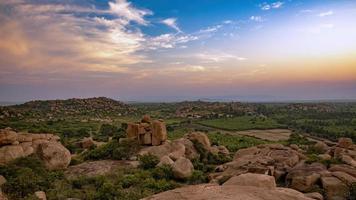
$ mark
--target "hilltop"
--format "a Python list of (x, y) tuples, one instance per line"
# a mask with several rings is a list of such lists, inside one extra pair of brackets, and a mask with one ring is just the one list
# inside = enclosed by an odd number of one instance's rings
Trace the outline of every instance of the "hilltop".
[(127, 114), (133, 112), (135, 109), (131, 106), (119, 101), (104, 97), (96, 97), (92, 98), (86, 98), (82, 99), (78, 98), (74, 98), (65, 100), (40, 100), (30, 101), (23, 104), (8, 106), (0, 107), (0, 118), (10, 118), (17, 117), (15, 118), (30, 117), (42, 117), (53, 118), (73, 116), (81, 116), (86, 115), (99, 117), (102, 116), (119, 116)]

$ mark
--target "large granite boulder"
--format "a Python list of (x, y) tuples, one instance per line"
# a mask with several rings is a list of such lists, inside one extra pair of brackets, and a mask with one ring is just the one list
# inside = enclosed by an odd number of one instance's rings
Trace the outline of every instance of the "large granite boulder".
[(335, 177), (322, 177), (321, 179), (323, 188), (324, 188), (326, 195), (327, 199), (330, 200), (346, 200), (347, 196), (348, 196), (349, 190), (346, 184), (342, 182), (342, 181)]
[(49, 142), (47, 143), (43, 143), (39, 144), (37, 154), (38, 152), (39, 157), (43, 160), (46, 167), (50, 170), (54, 170), (63, 169), (67, 168), (70, 163), (71, 159), (71, 155), (68, 149), (65, 148), (62, 144), (55, 142)]
[(230, 177), (235, 176), (249, 172), (254, 173), (270, 175), (274, 176), (277, 179), (286, 174), (288, 170), (294, 167), (299, 161), (303, 156), (298, 152), (288, 147), (282, 145), (276, 144), (266, 144), (239, 150), (235, 154), (233, 161), (224, 164), (218, 167), (218, 172), (210, 174), (210, 178), (211, 178), (213, 182), (218, 181), (226, 177)]
[(0, 129), (0, 146), (5, 145), (11, 144), (15, 142), (16, 140), (17, 142), (17, 133), (9, 128), (5, 128), (7, 129)]
[(207, 151), (210, 151), (211, 144), (209, 139), (205, 133), (199, 132), (194, 132), (187, 134), (185, 137), (190, 140), (193, 141), (195, 141), (201, 144), (203, 148)]
[(152, 122), (152, 145), (156, 146), (162, 144), (162, 142), (166, 141), (167, 139), (167, 133), (165, 123), (161, 121), (157, 120), (156, 120)]
[(172, 168), (173, 174), (175, 178), (180, 179), (185, 179), (189, 178), (192, 174), (194, 169), (194, 167), (190, 160), (183, 157), (181, 157), (173, 163)]
[(0, 148), (0, 164), (5, 164), (11, 162), (11, 161), (21, 157), (24, 157), (25, 155), (25, 151), (24, 153), (23, 149), (21, 145), (8, 145)]

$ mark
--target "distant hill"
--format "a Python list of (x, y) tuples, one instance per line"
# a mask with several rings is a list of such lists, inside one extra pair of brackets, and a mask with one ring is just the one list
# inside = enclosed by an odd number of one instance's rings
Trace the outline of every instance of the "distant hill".
[(89, 98), (83, 99), (75, 98), (64, 100), (40, 100), (30, 101), (23, 104), (7, 106), (0, 107), (0, 117), (4, 118), (13, 117), (54, 117), (83, 116), (92, 116), (96, 117), (111, 116), (119, 116), (128, 114), (136, 110), (131, 106), (126, 104), (109, 98), (103, 97), (95, 97), (93, 98)]

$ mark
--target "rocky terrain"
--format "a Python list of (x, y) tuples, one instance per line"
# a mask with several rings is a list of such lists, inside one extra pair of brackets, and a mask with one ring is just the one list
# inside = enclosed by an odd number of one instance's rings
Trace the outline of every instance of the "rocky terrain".
[(95, 97), (97, 98), (78, 99), (56, 100), (39, 100), (27, 102), (23, 104), (17, 105), (0, 107), (0, 119), (5, 119), (12, 118), (21, 119), (27, 117), (40, 118), (44, 117), (51, 118), (56, 118), (66, 116), (66, 117), (71, 116), (91, 115), (94, 114), (93, 118), (94, 117), (113, 116), (117, 116), (126, 115), (135, 111), (133, 107), (118, 101), (104, 97)]
[[(141, 194), (147, 200), (189, 199), (196, 200), (204, 199), (239, 200), (272, 200), (276, 199), (285, 200), (294, 199), (309, 200), (313, 199), (322, 200), (348, 200), (355, 199), (356, 189), (356, 146), (350, 138), (339, 138), (338, 143), (326, 143), (319, 141), (309, 144), (302, 145), (271, 142), (241, 149), (236, 152), (231, 152), (224, 146), (211, 142), (207, 134), (198, 131), (188, 132), (178, 139), (168, 140), (167, 132), (165, 124), (162, 120), (155, 120), (145, 115), (140, 122), (127, 124), (126, 138), (116, 138), (106, 143), (97, 145), (92, 138), (85, 138), (79, 143), (85, 150), (77, 155), (70, 155), (69, 151), (61, 144), (58, 136), (51, 134), (36, 134), (16, 132), (9, 128), (0, 130), (0, 166), (10, 165), (19, 158), (35, 156), (41, 160), (48, 171), (60, 170), (64, 172), (63, 180), (76, 185), (84, 184), (80, 182), (75, 182), (85, 177), (89, 180), (95, 180), (95, 177), (109, 177), (115, 181), (125, 180), (119, 188), (133, 187), (132, 183), (139, 184), (132, 175), (125, 175), (125, 170), (136, 170), (138, 178), (149, 172), (160, 181), (163, 176), (165, 181), (174, 181), (177, 185), (154, 192), (152, 196)], [(32, 194), (38, 199), (46, 199), (47, 192), (38, 190)], [(6, 186), (8, 177), (4, 174), (0, 175), (0, 185)], [(114, 192), (110, 193), (113, 198), (102, 197), (110, 194), (104, 192), (99, 199), (115, 199), (118, 194)], [(117, 180), (113, 178), (119, 175), (112, 176), (118, 171), (123, 174)], [(72, 159), (80, 163), (69, 165)], [(6, 199), (6, 194), (2, 193), (0, 199)], [(77, 196), (66, 196), (67, 200)]]

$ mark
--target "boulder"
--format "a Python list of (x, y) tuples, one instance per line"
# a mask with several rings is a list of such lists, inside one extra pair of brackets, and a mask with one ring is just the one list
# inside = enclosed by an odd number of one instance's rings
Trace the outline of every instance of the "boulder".
[(95, 146), (95, 144), (92, 138), (90, 137), (85, 137), (85, 139), (84, 137), (80, 143), (80, 146), (85, 149), (88, 149), (92, 147), (93, 146)]
[(311, 193), (307, 193), (303, 194), (307, 197), (308, 197), (312, 199), (319, 200), (323, 200), (323, 197), (320, 193), (316, 192), (312, 192)]
[(45, 143), (49, 143), (50, 141), (43, 139), (35, 139), (37, 140), (33, 140), (32, 145), (32, 149), (33, 147), (34, 152), (37, 152), (39, 145)]
[(344, 148), (348, 148), (352, 146), (353, 144), (352, 139), (350, 138), (346, 138), (342, 137), (344, 138), (339, 138), (338, 142), (338, 146)]
[(32, 142), (33, 138), (32, 139), (32, 134), (24, 133), (19, 133), (17, 137), (17, 139), (20, 143), (27, 142)]
[(350, 186), (355, 183), (356, 183), (356, 178), (344, 172), (338, 171), (334, 171), (336, 172), (332, 172), (332, 175), (336, 177), (345, 183), (349, 186)]
[(353, 166), (351, 167), (356, 167), (356, 160), (355, 160), (351, 157), (347, 155), (342, 155), (341, 158), (342, 161), (347, 164)]
[(0, 187), (7, 182), (7, 181), (4, 176), (0, 175)]
[(323, 160), (330, 160), (332, 157), (328, 154), (319, 154), (318, 157)]
[(44, 162), (45, 166), (50, 170), (54, 170), (63, 169), (67, 168), (70, 163), (71, 159), (71, 155), (68, 149), (65, 148), (62, 144), (55, 142), (49, 142), (47, 143), (43, 143), (39, 144), (37, 153)]
[(151, 154), (159, 158), (162, 158), (163, 156), (167, 156), (172, 152), (173, 152), (172, 142), (171, 141), (167, 141), (162, 144), (163, 145), (155, 146), (151, 146), (143, 148), (142, 148), (138, 154), (140, 155)]
[(184, 157), (185, 155), (185, 145), (181, 143), (178, 141), (173, 141), (171, 144), (171, 151), (168, 155), (172, 160), (176, 160), (180, 158), (180, 157)]
[(227, 185), (220, 186), (215, 184), (202, 184), (200, 185), (193, 185), (179, 188), (161, 193), (146, 198), (143, 200), (172, 200), (170, 199), (179, 200), (243, 200), (306, 200), (314, 200), (307, 197), (303, 194), (294, 190), (286, 188), (281, 188), (269, 189), (249, 186)]
[(205, 133), (199, 132), (191, 132), (193, 133), (189, 133), (186, 137), (190, 140), (194, 142), (195, 141), (201, 144), (203, 148), (207, 151), (209, 151), (210, 150), (211, 144), (209, 139)]
[(339, 171), (344, 172), (354, 177), (356, 177), (356, 169), (348, 165), (342, 164), (338, 164), (340, 165), (332, 165), (328, 170), (332, 172)]
[(174, 141), (182, 144), (185, 146), (185, 157), (191, 160), (194, 159), (196, 159), (200, 157), (199, 153), (197, 151), (194, 146), (193, 142), (188, 139), (185, 138), (181, 138)]
[(0, 148), (0, 164), (5, 164), (14, 160), (18, 158), (26, 156), (25, 155), (25, 154), (22, 147), (19, 145), (8, 145)]
[(10, 129), (0, 129), (0, 146), (11, 144), (16, 141), (17, 141), (17, 136), (18, 134), (14, 131)]
[(229, 156), (230, 154), (229, 150), (224, 146), (214, 146), (216, 145), (212, 146), (211, 145), (210, 152), (216, 155), (220, 155)]
[(126, 132), (127, 134), (127, 138), (131, 139), (135, 138), (136, 139), (138, 138), (139, 128), (139, 124), (132, 123), (128, 123), (127, 126)]
[(175, 163), (174, 162), (169, 156), (163, 156), (160, 160), (160, 162), (156, 165), (159, 167), (164, 165), (168, 165), (171, 166)]
[(184, 179), (188, 178), (192, 175), (194, 168), (194, 167), (190, 160), (183, 157), (181, 157), (173, 163), (172, 168), (173, 174), (175, 178), (180, 179)]
[(314, 143), (314, 148), (320, 153), (324, 153), (328, 151), (329, 148), (328, 145), (321, 141), (318, 141), (315, 145)]
[(152, 145), (156, 146), (162, 144), (162, 142), (166, 141), (167, 139), (167, 133), (165, 123), (161, 121), (156, 120), (152, 122)]
[(150, 123), (151, 121), (151, 117), (148, 115), (144, 115), (141, 121), (143, 123)]
[(261, 188), (272, 189), (276, 188), (276, 185), (275, 180), (273, 176), (264, 175), (262, 174), (257, 174), (248, 173), (237, 176), (235, 176), (226, 181), (223, 185), (231, 185), (248, 186), (252, 186)]
[(149, 145), (152, 144), (152, 134), (150, 133), (146, 133), (144, 135), (143, 133), (143, 138), (142, 141), (143, 139), (142, 143), (145, 145)]
[(308, 192), (312, 190), (316, 183), (325, 172), (327, 172), (325, 166), (319, 163), (314, 163), (309, 165), (303, 164), (301, 164), (291, 169), (286, 177), (286, 180), (290, 187), (299, 191), (304, 192)]
[(322, 177), (321, 179), (323, 188), (324, 188), (326, 195), (327, 199), (330, 200), (337, 200), (346, 199), (346, 198), (348, 194), (348, 188), (346, 184), (345, 184), (337, 178), (335, 177)]
[(47, 200), (46, 195), (46, 193), (42, 191), (37, 191), (36, 193), (35, 191), (35, 196), (40, 200)]

